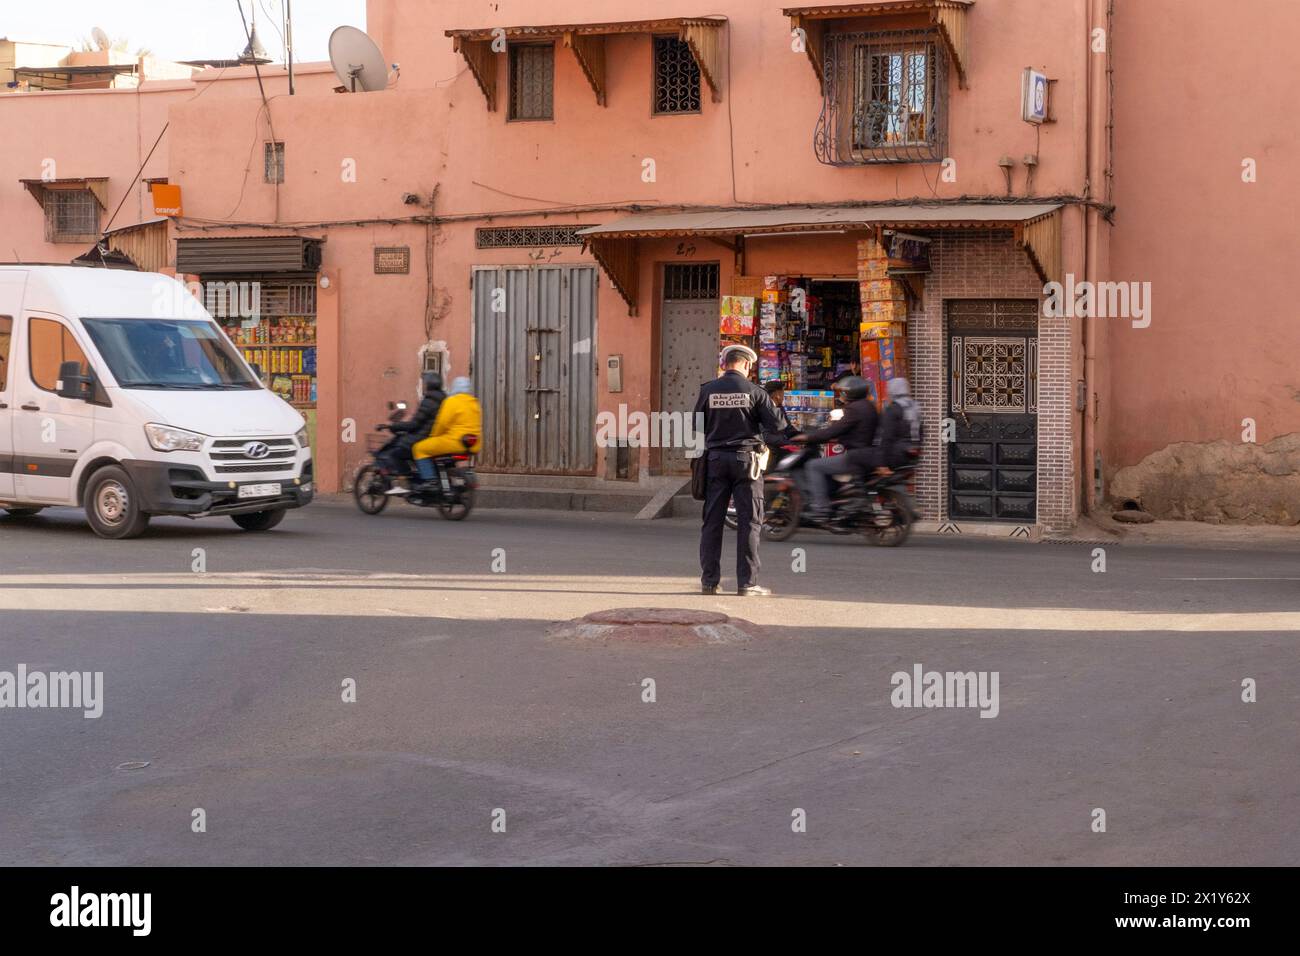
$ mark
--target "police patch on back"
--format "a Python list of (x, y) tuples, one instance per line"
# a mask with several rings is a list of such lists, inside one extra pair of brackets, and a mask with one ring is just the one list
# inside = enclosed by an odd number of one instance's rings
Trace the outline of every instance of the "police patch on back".
[(710, 394), (708, 404), (710, 409), (748, 409), (751, 405), (751, 400), (748, 392), (723, 392)]

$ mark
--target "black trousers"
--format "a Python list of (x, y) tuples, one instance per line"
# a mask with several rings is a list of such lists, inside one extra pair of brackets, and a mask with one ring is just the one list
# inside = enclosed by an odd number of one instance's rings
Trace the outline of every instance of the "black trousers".
[(701, 581), (704, 586), (717, 586), (721, 576), (720, 562), (725, 519), (729, 501), (734, 501), (737, 519), (737, 579), (739, 589), (756, 584), (760, 567), (758, 551), (764, 511), (761, 474), (757, 480), (750, 477), (750, 454), (733, 451), (708, 451), (708, 477), (700, 545)]

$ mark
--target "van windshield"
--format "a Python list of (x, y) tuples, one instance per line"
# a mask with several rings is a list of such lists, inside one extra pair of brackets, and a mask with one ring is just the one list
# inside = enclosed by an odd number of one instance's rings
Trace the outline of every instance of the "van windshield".
[(83, 324), (118, 384), (124, 388), (172, 390), (208, 390), (257, 389), (262, 386), (248, 371), (236, 351), (214, 323), (201, 320), (166, 319), (83, 319)]

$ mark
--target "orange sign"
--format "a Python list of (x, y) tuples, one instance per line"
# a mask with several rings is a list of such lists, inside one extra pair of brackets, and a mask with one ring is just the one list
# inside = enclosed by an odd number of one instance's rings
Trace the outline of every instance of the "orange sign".
[(179, 185), (160, 183), (155, 183), (151, 186), (154, 205), (154, 214), (160, 216), (177, 217), (183, 215), (182, 208), (181, 189)]

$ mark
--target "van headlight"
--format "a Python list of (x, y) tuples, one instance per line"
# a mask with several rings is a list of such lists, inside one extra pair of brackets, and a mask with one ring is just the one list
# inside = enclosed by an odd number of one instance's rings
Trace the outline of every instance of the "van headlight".
[(201, 451), (206, 436), (186, 430), (158, 424), (151, 423), (144, 426), (145, 433), (150, 444), (155, 450), (163, 452), (184, 451)]
[(309, 447), (308, 430), (306, 426), (305, 426), (296, 433), (295, 438), (301, 448), (305, 448)]

